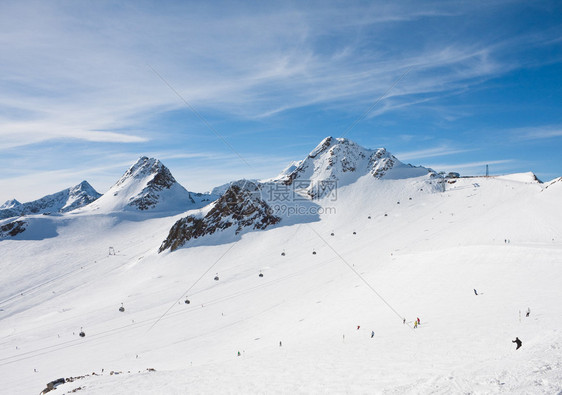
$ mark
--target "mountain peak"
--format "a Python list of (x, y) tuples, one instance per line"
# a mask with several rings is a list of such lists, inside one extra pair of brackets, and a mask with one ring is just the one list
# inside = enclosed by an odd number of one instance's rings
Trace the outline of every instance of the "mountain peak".
[(342, 186), (355, 182), (358, 178), (369, 174), (376, 179), (387, 178), (392, 179), (416, 177), (429, 174), (429, 169), (404, 164), (391, 154), (384, 148), (379, 148), (374, 150), (365, 148), (350, 140), (343, 138), (335, 138), (330, 136), (325, 138), (311, 151), (307, 157), (291, 170), (282, 172), (277, 180), (289, 185), (297, 181), (301, 184), (304, 191), (313, 198), (321, 197), (313, 190), (318, 190), (314, 184), (330, 182)]
[(12, 200), (7, 200), (4, 204), (0, 205), (0, 210), (3, 209), (10, 209), (15, 207), (21, 205), (21, 203), (15, 199), (10, 199)]
[(214, 197), (208, 194), (197, 194), (189, 192), (177, 182), (167, 167), (158, 159), (141, 156), (123, 175), (90, 209), (108, 211), (116, 211), (125, 210), (181, 212), (191, 208), (197, 208), (207, 204)]
[(164, 178), (168, 180), (166, 184), (168, 188), (176, 181), (171, 174), (167, 167), (162, 164), (158, 159), (142, 156), (137, 161), (137, 162), (130, 167), (116, 184), (116, 185), (120, 185), (126, 182), (127, 180), (132, 178), (137, 179), (143, 178), (155, 174), (161, 174), (158, 180), (162, 181)]

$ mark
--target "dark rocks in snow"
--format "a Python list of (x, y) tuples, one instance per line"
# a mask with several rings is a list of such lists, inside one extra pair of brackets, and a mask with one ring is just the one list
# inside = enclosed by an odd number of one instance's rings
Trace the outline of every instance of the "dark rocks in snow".
[(203, 217), (188, 216), (177, 221), (170, 230), (169, 234), (160, 247), (159, 252), (169, 249), (173, 251), (179, 248), (190, 240), (213, 234), (216, 232), (225, 230), (231, 227), (235, 227), (235, 235), (247, 228), (255, 230), (262, 230), (280, 222), (280, 218), (271, 214), (271, 208), (260, 196), (259, 186), (253, 183), (248, 183), (242, 186), (233, 185), (216, 201), (212, 209)]
[(10, 222), (4, 225), (0, 226), (0, 238), (11, 237), (13, 237), (25, 231), (27, 226), (27, 222), (20, 220), (15, 220), (17, 221)]
[(64, 378), (60, 378), (47, 383), (46, 387), (41, 393), (41, 394), (45, 394), (53, 390), (58, 386), (65, 383), (66, 382)]

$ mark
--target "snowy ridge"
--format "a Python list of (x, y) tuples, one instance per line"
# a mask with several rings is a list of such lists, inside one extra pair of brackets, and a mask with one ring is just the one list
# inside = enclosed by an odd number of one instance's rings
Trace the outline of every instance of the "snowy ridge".
[(492, 176), (494, 177), (502, 180), (506, 180), (519, 182), (534, 183), (541, 183), (540, 181), (533, 172), (526, 172), (524, 173), (517, 173), (505, 175), (497, 176)]
[(141, 157), (124, 174), (106, 193), (93, 204), (87, 207), (87, 211), (98, 210), (103, 212), (126, 211), (147, 211), (180, 212), (205, 206), (217, 198), (210, 194), (204, 194), (189, 192), (175, 180), (168, 168), (155, 158)]
[(554, 187), (555, 188), (562, 188), (562, 177), (558, 177), (558, 178), (552, 180), (544, 184), (545, 188), (546, 189), (551, 188), (553, 185)]
[(37, 214), (58, 213), (68, 212), (84, 206), (94, 201), (101, 196), (87, 181), (82, 181), (81, 183), (73, 187), (39, 199), (34, 201), (21, 204), (15, 200), (6, 202), (2, 207), (7, 206), (0, 210), (0, 219), (4, 219), (12, 217)]
[(306, 182), (311, 184), (318, 183), (333, 182), (340, 186), (349, 185), (368, 173), (375, 179), (400, 179), (417, 177), (431, 173), (430, 169), (404, 164), (383, 148), (372, 150), (364, 148), (349, 140), (342, 138), (326, 137), (303, 161), (291, 164), (276, 180), (292, 186), (295, 182), (303, 181), (304, 191), (312, 198), (323, 197), (315, 190), (313, 185), (306, 186)]

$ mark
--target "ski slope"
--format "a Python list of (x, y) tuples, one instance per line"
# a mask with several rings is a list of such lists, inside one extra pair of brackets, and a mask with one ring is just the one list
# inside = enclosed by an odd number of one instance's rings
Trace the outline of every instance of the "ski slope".
[[(327, 198), (318, 203), (325, 210), (313, 222), (286, 221), (265, 231), (244, 233), (237, 242), (198, 246), (157, 254), (158, 248), (181, 215), (158, 217), (126, 212), (96, 213), (85, 211), (57, 216), (30, 218), (29, 230), (12, 240), (0, 240), (0, 363), (3, 394), (39, 393), (47, 383), (60, 377), (90, 376), (59, 386), (52, 394), (67, 393), (79, 387), (78, 394), (357, 393), (415, 394), (496, 393), (559, 393), (562, 389), (562, 258), (562, 188), (541, 184), (525, 174), (504, 177), (461, 178), (443, 188), (428, 184), (427, 178), (375, 180), (367, 175), (337, 190), (337, 199)], [(518, 351), (512, 341), (517, 335), (524, 344)], [(415, 330), (412, 323), (419, 316), (422, 324)], [(107, 255), (110, 245), (117, 255)], [(82, 327), (87, 336), (77, 336)], [(126, 312), (117, 311), (122, 302)]]

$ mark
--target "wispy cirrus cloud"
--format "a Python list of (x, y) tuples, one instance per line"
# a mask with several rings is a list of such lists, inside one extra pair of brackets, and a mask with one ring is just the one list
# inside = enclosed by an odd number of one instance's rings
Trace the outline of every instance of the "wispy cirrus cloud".
[[(193, 8), (186, 5), (171, 5), (155, 8), (124, 4), (109, 11), (103, 4), (91, 4), (85, 9), (77, 5), (37, 2), (32, 8), (27, 4), (5, 4), (0, 8), (1, 36), (3, 55), (0, 103), (8, 122), (0, 125), (0, 137), (8, 138), (15, 133), (31, 132), (46, 139), (69, 136), (63, 129), (75, 129), (74, 138), (96, 141), (94, 131), (137, 127), (147, 118), (172, 109), (180, 109), (183, 105), (150, 71), (146, 64), (153, 66), (188, 100), (203, 109), (222, 112), (245, 118), (264, 118), (294, 109), (321, 104), (356, 110), (385, 91), (405, 69), (414, 66), (407, 81), (397, 87), (371, 116), (423, 103), (430, 99), (415, 97), (421, 95), (437, 95), (461, 89), (508, 71), (518, 65), (502, 63), (496, 53), (499, 43), (473, 43), (460, 41), (444, 46), (440, 37), (435, 35), (435, 44), (421, 48), (398, 46), (395, 50), (379, 40), (387, 40), (387, 26), (412, 23), (430, 17), (451, 18), (472, 10), (461, 2), (457, 8), (441, 4), (422, 6), (374, 4), (366, 8), (329, 3), (320, 11), (312, 8), (266, 7), (258, 11), (224, 5), (230, 12), (217, 17), (212, 7)], [(34, 116), (34, 124), (22, 121), (15, 114), (41, 108)], [(107, 135), (100, 141), (139, 142), (134, 138), (127, 139), (117, 135)], [(37, 127), (40, 122), (56, 124), (61, 131)], [(342, 35), (340, 42), (329, 41), (329, 36)], [(366, 52), (363, 40), (370, 40), (371, 46)], [(9, 122), (21, 122), (17, 129)], [(92, 18), (85, 21), (84, 10)], [(356, 29), (364, 25), (364, 33)]]
[(528, 140), (535, 140), (550, 139), (555, 138), (562, 137), (562, 125), (548, 125), (544, 126), (532, 127), (518, 128), (509, 130), (510, 133), (515, 136), (516, 139), (525, 141)]

